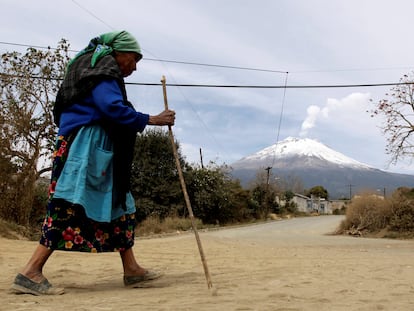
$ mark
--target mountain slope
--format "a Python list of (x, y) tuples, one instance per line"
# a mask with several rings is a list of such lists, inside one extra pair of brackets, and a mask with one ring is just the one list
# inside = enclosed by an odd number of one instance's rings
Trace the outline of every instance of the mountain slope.
[(361, 163), (333, 150), (321, 143), (308, 138), (300, 139), (292, 137), (289, 137), (278, 143), (268, 147), (258, 152), (243, 158), (232, 165), (233, 167), (256, 168), (259, 166), (273, 166), (274, 161), (277, 164), (280, 160), (284, 161), (287, 159), (300, 157), (303, 159), (308, 159), (303, 165), (307, 164), (311, 166), (316, 164), (319, 160), (323, 162), (328, 162), (348, 167), (352, 167), (364, 169), (370, 169), (368, 165)]
[(280, 178), (285, 178), (294, 176), (299, 178), (302, 182), (304, 187), (307, 189), (317, 185), (321, 185), (327, 189), (331, 198), (347, 197), (360, 191), (369, 189), (373, 190), (380, 189), (382, 194), (384, 188), (389, 193), (401, 186), (414, 187), (414, 176), (402, 174), (391, 173), (379, 170), (357, 161), (331, 149), (323, 144), (311, 139), (301, 139), (290, 137), (276, 144), (268, 147), (251, 155), (247, 156), (232, 164), (231, 166), (233, 170), (232, 175), (236, 178), (240, 179), (242, 185), (246, 186), (251, 182), (255, 180), (257, 173), (269, 167), (272, 169), (272, 176)]

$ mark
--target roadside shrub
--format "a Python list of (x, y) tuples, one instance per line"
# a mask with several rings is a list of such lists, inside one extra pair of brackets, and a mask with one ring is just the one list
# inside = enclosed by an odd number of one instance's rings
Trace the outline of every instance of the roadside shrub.
[(400, 232), (400, 233), (405, 232), (410, 232), (414, 233), (414, 205), (413, 207), (414, 202), (409, 202), (407, 201), (393, 210), (393, 214), (390, 220), (390, 230)]
[(346, 219), (341, 224), (339, 230), (341, 233), (362, 234), (362, 232), (377, 232), (387, 227), (390, 221), (392, 214), (391, 204), (390, 201), (378, 197), (374, 195), (364, 195), (355, 199), (348, 205), (346, 213)]
[(414, 233), (414, 199), (412, 195), (413, 192), (412, 189), (400, 189), (394, 193), (392, 199), (393, 203), (392, 208), (392, 215), (390, 220), (389, 229), (401, 233)]
[(188, 192), (194, 215), (199, 218), (206, 224), (222, 225), (227, 224), (240, 222), (250, 218), (252, 213), (249, 203), (249, 192), (241, 187), (240, 182), (232, 179), (229, 173), (229, 169), (225, 166), (218, 166), (212, 163), (206, 168), (194, 168), (186, 172), (185, 178)]
[(378, 196), (366, 194), (354, 200), (347, 206), (346, 213), (346, 217), (337, 230), (338, 235), (346, 233), (353, 235), (374, 234), (377, 236), (392, 238), (410, 238), (414, 237), (414, 188), (401, 187), (395, 191), (389, 199), (384, 199)]

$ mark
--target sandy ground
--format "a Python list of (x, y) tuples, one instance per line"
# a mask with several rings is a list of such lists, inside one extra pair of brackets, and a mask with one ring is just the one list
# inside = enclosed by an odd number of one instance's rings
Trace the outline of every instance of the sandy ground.
[(195, 237), (193, 233), (153, 239), (137, 239), (134, 249), (138, 259), (144, 267), (155, 268), (164, 272), (165, 276), (144, 288), (128, 289), (123, 287), (121, 262), (117, 253), (101, 254), (89, 254), (62, 252), (55, 252), (49, 260), (43, 272), (54, 286), (65, 287), (66, 293), (60, 296), (47, 296), (17, 295), (10, 293), (9, 288), (15, 275), (26, 262), (36, 246), (36, 242), (0, 239), (0, 310), (224, 310), (399, 310), (414, 310), (414, 241), (402, 241), (382, 239), (369, 239), (327, 235), (335, 229), (341, 220), (341, 216), (323, 216), (285, 220), (258, 225), (200, 233), (213, 285), (212, 290), (208, 288)]

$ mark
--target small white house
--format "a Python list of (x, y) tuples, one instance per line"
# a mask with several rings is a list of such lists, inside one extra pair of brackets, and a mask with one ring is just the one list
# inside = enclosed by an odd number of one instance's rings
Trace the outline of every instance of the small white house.
[(293, 199), (292, 197), (292, 202), (296, 204), (297, 208), (298, 211), (308, 213), (310, 209), (309, 206), (309, 202), (310, 198), (309, 198), (304, 195), (299, 194), (295, 193)]
[(332, 210), (331, 206), (330, 201), (326, 200), (327, 199), (311, 196), (312, 197), (307, 197), (307, 196), (295, 193), (293, 198), (292, 201), (296, 204), (298, 211), (308, 213), (331, 214), (332, 214)]

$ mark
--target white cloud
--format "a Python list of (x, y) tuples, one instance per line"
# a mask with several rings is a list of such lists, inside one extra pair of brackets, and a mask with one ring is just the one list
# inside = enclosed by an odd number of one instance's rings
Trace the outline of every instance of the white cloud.
[[(365, 129), (367, 128), (366, 123), (370, 116), (366, 112), (369, 108), (371, 95), (367, 93), (353, 93), (341, 99), (331, 98), (327, 98), (325, 105), (321, 107), (314, 105), (309, 106), (307, 109), (307, 115), (302, 124), (300, 135), (306, 137), (310, 130), (315, 127), (322, 124), (329, 127), (333, 126), (351, 130), (355, 129), (356, 124), (363, 126), (365, 125)], [(356, 127), (360, 130), (362, 128)]]
[(313, 128), (314, 127), (317, 120), (318, 116), (321, 111), (321, 108), (315, 105), (312, 105), (307, 108), (307, 116), (305, 120), (303, 121), (300, 134), (301, 137), (306, 137), (309, 130)]

